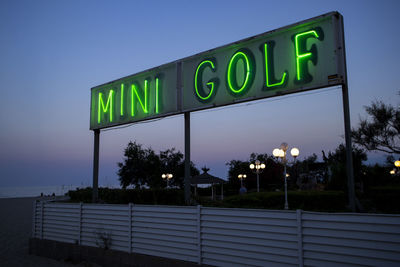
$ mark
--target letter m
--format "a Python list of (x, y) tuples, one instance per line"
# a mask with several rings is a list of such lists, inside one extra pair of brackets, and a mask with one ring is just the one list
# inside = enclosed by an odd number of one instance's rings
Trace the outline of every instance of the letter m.
[(107, 113), (108, 113), (109, 121), (112, 122), (113, 120), (113, 110), (114, 94), (115, 94), (114, 90), (110, 90), (108, 94), (107, 100), (105, 104), (103, 97), (103, 93), (100, 92), (98, 95), (98, 123), (100, 123), (101, 122), (102, 114)]

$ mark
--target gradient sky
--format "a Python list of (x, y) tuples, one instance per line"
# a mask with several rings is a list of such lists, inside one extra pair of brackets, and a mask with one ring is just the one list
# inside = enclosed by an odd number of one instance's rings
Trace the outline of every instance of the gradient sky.
[[(34, 1), (2, 0), (0, 4), (0, 124), (0, 186), (45, 185), (90, 185), (92, 177), (93, 135), (89, 128), (90, 88), (131, 74), (248, 37), (332, 11), (339, 11), (344, 17), (349, 87), (351, 122), (353, 127), (357, 126), (360, 117), (366, 117), (363, 107), (376, 99), (395, 105), (399, 104), (399, 54), (400, 35), (398, 13), (400, 9), (400, 1), (87, 1)], [(247, 159), (251, 152), (269, 153), (284, 141), (300, 149), (300, 158), (316, 153), (320, 156), (322, 150), (334, 150), (344, 139), (342, 97), (340, 88), (330, 88), (310, 92), (192, 113), (192, 159), (199, 168), (205, 165), (211, 168), (211, 173), (226, 179), (227, 171), (225, 163), (233, 159)], [(123, 149), (131, 139), (157, 151), (175, 147), (183, 152), (184, 137), (183, 116), (176, 116), (149, 123), (136, 124), (123, 129), (101, 132), (99, 185), (117, 185), (117, 162), (122, 161)], [(371, 153), (370, 162), (382, 161), (383, 155)]]

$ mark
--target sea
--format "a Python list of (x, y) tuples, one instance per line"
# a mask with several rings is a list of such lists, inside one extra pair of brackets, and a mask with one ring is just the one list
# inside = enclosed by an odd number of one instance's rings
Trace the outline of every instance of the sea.
[(64, 195), (66, 193), (70, 190), (74, 190), (79, 186), (67, 185), (58, 185), (56, 186), (29, 186), (7, 187), (0, 187), (0, 198), (7, 198), (30, 197), (34, 197), (41, 196), (42, 193), (45, 196), (49, 196), (53, 195), (53, 193), (58, 196)]

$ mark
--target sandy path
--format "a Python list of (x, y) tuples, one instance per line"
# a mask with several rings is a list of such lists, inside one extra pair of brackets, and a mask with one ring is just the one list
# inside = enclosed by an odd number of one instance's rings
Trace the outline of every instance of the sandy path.
[(32, 224), (33, 202), (36, 198), (10, 198), (8, 199), (0, 199), (0, 266), (77, 266), (74, 265), (28, 254), (29, 240), (32, 230)]

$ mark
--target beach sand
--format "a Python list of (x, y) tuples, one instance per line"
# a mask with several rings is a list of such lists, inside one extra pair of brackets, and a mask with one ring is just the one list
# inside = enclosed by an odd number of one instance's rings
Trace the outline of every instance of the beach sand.
[(36, 256), (28, 254), (29, 242), (29, 238), (31, 237), (32, 229), (33, 201), (37, 198), (7, 198), (5, 199), (0, 199), (0, 266), (57, 266), (78, 266), (67, 263), (46, 258)]

